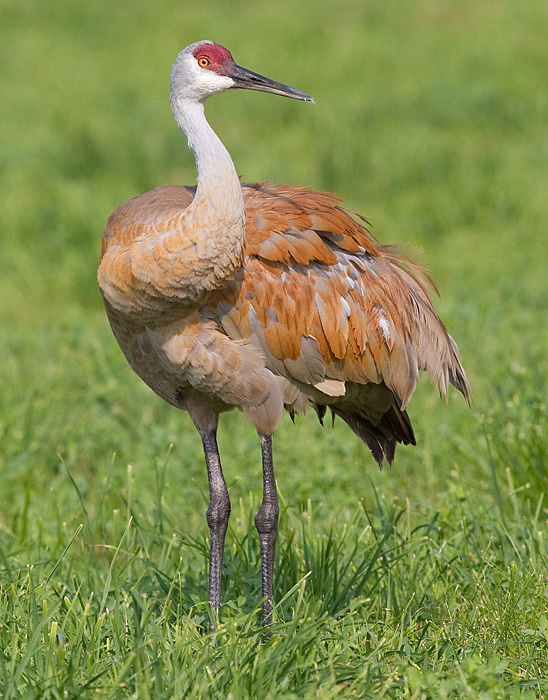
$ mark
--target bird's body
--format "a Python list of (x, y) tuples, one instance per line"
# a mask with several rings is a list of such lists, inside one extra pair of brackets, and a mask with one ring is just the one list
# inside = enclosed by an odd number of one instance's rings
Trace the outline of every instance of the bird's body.
[[(157, 394), (176, 407), (188, 410), (197, 424), (204, 421), (193, 413), (207, 405), (217, 414), (234, 407), (242, 408), (259, 431), (271, 435), (280, 421), (283, 407), (296, 414), (312, 404), (330, 406), (367, 432), (378, 460), (382, 462), (381, 448), (392, 458), (395, 441), (414, 443), (410, 422), (403, 411), (416, 385), (419, 369), (429, 370), (444, 394), (452, 377), (462, 384), (463, 377), (453, 344), (433, 308), (416, 267), (406, 269), (392, 249), (378, 245), (333, 196), (293, 186), (275, 187), (266, 183), (242, 185), (246, 215), (245, 243), (215, 268), (213, 250), (194, 258), (180, 253), (197, 248), (179, 221), (195, 196), (195, 188), (164, 186), (129, 201), (110, 217), (105, 234), (100, 276), (103, 292), (122, 280), (124, 284), (105, 297), (112, 328), (133, 369)], [(213, 279), (199, 295), (195, 292), (200, 280)], [(176, 233), (177, 247), (171, 250), (166, 241)], [(141, 275), (148, 255), (147, 278)], [(205, 243), (213, 241), (204, 230)]]
[[(321, 418), (328, 406), (367, 443), (379, 465), (393, 459), (396, 442), (415, 444), (413, 431), (405, 409), (423, 369), (433, 377), (441, 393), (446, 394), (450, 381), (468, 398), (469, 390), (455, 345), (435, 311), (426, 290), (427, 278), (422, 270), (373, 239), (361, 221), (343, 209), (335, 196), (294, 186), (274, 186), (267, 183), (241, 185), (229, 155), (203, 117), (204, 97), (232, 87), (251, 87), (307, 100), (304, 94), (271, 81), (257, 85), (257, 76), (236, 67), (226, 49), (201, 41), (180, 53), (179, 82), (175, 63), (172, 75), (172, 109), (195, 154), (198, 168), (198, 187), (164, 186), (128, 201), (110, 216), (104, 235), (98, 278), (113, 332), (134, 371), (162, 398), (189, 413), (204, 442), (211, 494), (208, 518), (212, 532), (210, 601), (219, 608), (220, 558), (230, 508), (215, 442), (218, 414), (235, 407), (242, 409), (262, 437), (265, 495), (257, 521), (263, 553), (264, 622), (270, 622), (271, 564), (274, 548), (277, 503), (270, 451), (270, 437), (280, 422), (284, 407), (294, 416), (312, 403)], [(251, 84), (236, 84), (244, 76)]]

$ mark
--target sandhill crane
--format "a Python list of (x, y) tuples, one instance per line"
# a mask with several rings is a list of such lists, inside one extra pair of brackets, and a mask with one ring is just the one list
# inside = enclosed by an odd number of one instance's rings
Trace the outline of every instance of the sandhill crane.
[(258, 90), (309, 102), (314, 100), (302, 92), (237, 66), (228, 49), (207, 40), (187, 46), (176, 58), (171, 73), (171, 110), (194, 153), (198, 175), (197, 187), (163, 186), (127, 201), (110, 216), (104, 233), (98, 278), (111, 328), (131, 367), (150, 388), (169, 403), (188, 412), (203, 441), (210, 496), (207, 519), (210, 530), (209, 589), (212, 630), (220, 609), (222, 558), (231, 505), (217, 449), (216, 433), (219, 413), (238, 406), (260, 434), (264, 498), (254, 521), (260, 538), (262, 573), (262, 624), (271, 623), (274, 552), (279, 510), (272, 458), (272, 436), (286, 408), (292, 417), (312, 403), (321, 421), (328, 406), (367, 444), (379, 466), (393, 460), (396, 443), (416, 444), (406, 407), (422, 370), (428, 371), (444, 396), (450, 382), (469, 400), (470, 390), (454, 342), (430, 302), (425, 272), (373, 238), (360, 218), (344, 210), (335, 195), (294, 186), (277, 186), (267, 183), (241, 184), (229, 154), (206, 120), (203, 103), (210, 96), (236, 88)]

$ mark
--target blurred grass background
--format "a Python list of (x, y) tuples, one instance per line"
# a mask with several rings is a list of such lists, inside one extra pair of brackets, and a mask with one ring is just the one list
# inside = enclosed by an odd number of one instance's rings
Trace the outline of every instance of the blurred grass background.
[[(409, 408), (419, 446), (398, 450), (393, 470), (378, 473), (367, 451), (343, 425), (321, 429), (310, 414), (293, 426), (286, 417), (274, 440), (279, 491), (289, 512), (306, 511), (311, 498), (318, 532), (352, 519), (361, 499), (371, 511), (379, 507), (373, 484), (386, 504), (407, 503), (419, 519), (467, 498), (472, 512), (528, 519), (546, 532), (546, 425), (548, 270), (548, 89), (548, 6), (545, 1), (367, 0), (262, 3), (239, 0), (216, 0), (202, 5), (174, 0), (70, 3), (66, 0), (0, 0), (0, 175), (0, 442), (0, 535), (6, 571), (40, 561), (55, 562), (85, 514), (92, 520), (102, 513), (96, 536), (113, 545), (118, 531), (111, 513), (126, 509), (130, 482), (138, 513), (152, 513), (157, 506), (158, 466), (167, 464), (162, 501), (183, 533), (205, 534), (206, 480), (200, 442), (188, 419), (151, 394), (130, 371), (109, 330), (95, 278), (102, 229), (109, 214), (126, 199), (164, 183), (193, 184), (195, 165), (169, 110), (169, 69), (180, 48), (206, 37), (230, 47), (238, 63), (314, 95), (316, 107), (257, 93), (230, 93), (209, 101), (206, 114), (229, 150), (243, 179), (294, 183), (335, 192), (371, 220), (374, 234), (384, 243), (407, 242), (414, 256), (428, 265), (441, 292), (437, 307), (458, 344), (476, 399), (471, 411), (454, 391), (446, 407), (424, 379)], [(233, 502), (259, 495), (261, 481), (258, 439), (241, 414), (232, 413), (221, 420), (220, 445)], [(547, 604), (544, 588), (532, 608)]]

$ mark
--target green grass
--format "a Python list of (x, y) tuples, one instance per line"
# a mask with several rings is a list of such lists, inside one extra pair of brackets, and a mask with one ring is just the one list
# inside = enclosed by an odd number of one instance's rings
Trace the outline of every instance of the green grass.
[[(0, 3), (0, 175), (0, 474), (0, 696), (4, 698), (364, 698), (455, 699), (542, 698), (548, 695), (547, 333), (548, 95), (547, 5), (544, 0), (486, 2), (430, 0), (246, 3), (241, 0), (216, 0), (203, 6), (170, 0), (125, 3), (25, 0)], [(471, 411), (454, 391), (446, 407), (425, 378), (409, 405), (419, 445), (398, 450), (393, 468), (379, 473), (364, 447), (342, 423), (321, 429), (312, 415), (282, 424), (274, 439), (276, 471), (283, 505), (276, 565), (276, 621), (271, 642), (262, 645), (258, 543), (252, 520), (261, 498), (260, 448), (255, 433), (239, 412), (222, 416), (219, 440), (234, 510), (227, 540), (222, 622), (212, 639), (207, 633), (207, 483), (200, 442), (187, 417), (161, 402), (131, 373), (108, 328), (95, 279), (101, 232), (109, 213), (128, 198), (163, 183), (191, 183), (196, 179), (191, 154), (171, 118), (168, 100), (168, 71), (178, 50), (199, 38), (211, 38), (230, 47), (239, 63), (313, 94), (317, 107), (254, 93), (232, 93), (210, 100), (208, 114), (244, 178), (291, 182), (335, 191), (372, 220), (374, 234), (384, 242), (406, 242), (426, 261), (442, 293), (437, 307), (458, 343), (475, 395)]]

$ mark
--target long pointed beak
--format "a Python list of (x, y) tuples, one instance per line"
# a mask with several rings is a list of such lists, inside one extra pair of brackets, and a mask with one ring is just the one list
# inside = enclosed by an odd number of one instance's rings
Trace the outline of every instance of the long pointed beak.
[(228, 74), (234, 81), (233, 89), (239, 88), (266, 92), (304, 101), (314, 103), (314, 99), (305, 93), (301, 91), (270, 79), (234, 64)]

